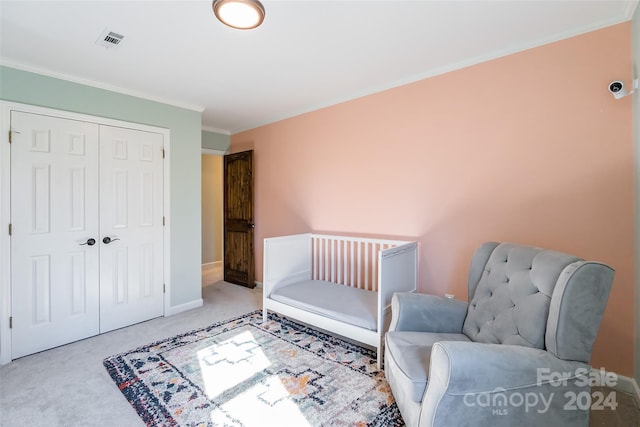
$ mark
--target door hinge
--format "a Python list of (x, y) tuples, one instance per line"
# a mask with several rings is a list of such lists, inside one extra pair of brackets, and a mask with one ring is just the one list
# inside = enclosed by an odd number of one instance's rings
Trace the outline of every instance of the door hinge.
[(13, 130), (9, 130), (9, 142), (11, 145), (12, 141), (12, 137), (14, 133), (18, 133), (18, 134), (21, 132)]
[(162, 152), (162, 157), (164, 160), (165, 156), (165, 150), (163, 147)]
[(166, 222), (164, 215), (163, 218), (162, 225), (165, 226)]
[(13, 325), (13, 320), (12, 315), (9, 319), (9, 328), (12, 329)]
[(10, 222), (8, 225), (8, 233), (10, 237), (12, 234), (12, 225)]
[(163, 293), (166, 293), (166, 284), (163, 283)]

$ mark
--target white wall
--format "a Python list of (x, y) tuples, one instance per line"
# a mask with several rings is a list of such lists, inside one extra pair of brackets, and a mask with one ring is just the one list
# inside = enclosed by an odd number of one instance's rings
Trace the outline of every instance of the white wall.
[[(640, 386), (640, 92), (636, 88), (636, 92), (633, 96), (633, 130), (634, 152), (634, 169), (635, 175), (634, 179), (635, 195), (635, 288), (634, 350), (634, 378)], [(632, 44), (633, 74), (634, 78), (640, 78), (640, 7), (637, 6), (632, 20)]]

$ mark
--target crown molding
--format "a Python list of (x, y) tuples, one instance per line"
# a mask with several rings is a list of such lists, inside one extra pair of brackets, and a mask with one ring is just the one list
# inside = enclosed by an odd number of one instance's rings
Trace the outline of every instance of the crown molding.
[(231, 135), (231, 132), (228, 130), (223, 129), (209, 126), (203, 125), (202, 128), (203, 131), (206, 131), (214, 133), (227, 135)]
[(127, 95), (177, 107), (202, 113), (206, 108), (203, 106), (186, 103), (145, 93), (83, 78), (53, 71), (47, 69), (30, 66), (4, 57), (0, 57), (0, 65), (24, 71), (42, 75), (83, 85)]
[(625, 15), (628, 20), (632, 19), (636, 9), (638, 7), (639, 1), (638, 0), (634, 1), (627, 4), (627, 7), (625, 11)]
[(628, 21), (632, 18), (633, 13), (638, 2), (631, 3), (624, 16), (614, 19), (599, 21), (573, 30), (559, 33), (543, 38), (506, 49), (496, 50), (486, 54), (410, 76), (391, 82), (371, 88), (326, 102), (275, 117), (269, 118), (232, 130), (231, 135), (239, 133), (315, 111), (371, 95), (433, 77), (455, 71), (489, 61), (535, 48), (602, 29)]

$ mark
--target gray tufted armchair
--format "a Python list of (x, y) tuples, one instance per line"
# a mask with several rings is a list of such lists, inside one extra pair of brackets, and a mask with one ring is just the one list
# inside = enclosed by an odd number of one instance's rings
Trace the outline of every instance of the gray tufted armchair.
[(563, 253), (517, 244), (491, 242), (483, 244), (473, 256), (468, 279), (469, 302), (430, 295), (410, 293), (395, 294), (392, 301), (392, 322), (385, 339), (385, 373), (405, 423), (412, 426), (588, 426), (590, 400), (590, 367), (588, 363), (612, 283), (614, 271), (604, 264), (586, 261)]

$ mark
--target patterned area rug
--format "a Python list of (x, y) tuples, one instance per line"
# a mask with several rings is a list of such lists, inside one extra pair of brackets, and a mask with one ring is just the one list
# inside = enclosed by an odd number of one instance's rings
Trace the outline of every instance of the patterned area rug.
[(382, 371), (377, 369), (374, 352), (309, 328), (274, 314), (269, 314), (269, 321), (263, 324), (261, 310), (243, 316), (148, 345), (105, 359), (104, 364), (115, 383), (148, 426), (404, 426)]

